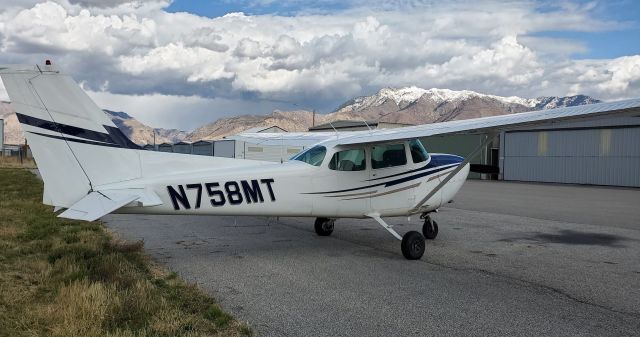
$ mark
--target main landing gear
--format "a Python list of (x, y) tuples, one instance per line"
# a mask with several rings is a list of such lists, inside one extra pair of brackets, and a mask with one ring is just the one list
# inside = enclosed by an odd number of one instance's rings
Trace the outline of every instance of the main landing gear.
[(314, 226), (316, 233), (320, 236), (329, 236), (333, 232), (334, 228), (335, 219), (323, 218), (316, 218)]
[(435, 239), (438, 233), (438, 224), (430, 217), (429, 213), (424, 213), (419, 217), (424, 220), (422, 231), (424, 233), (420, 233), (416, 231), (409, 231), (403, 236), (401, 236), (377, 214), (368, 214), (368, 216), (374, 219), (384, 228), (400, 241), (401, 239), (401, 250), (404, 257), (410, 260), (416, 260), (421, 258), (424, 254), (426, 242), (426, 239), (432, 240)]
[(411, 260), (415, 260), (419, 259), (423, 256), (425, 249), (425, 239), (422, 234), (416, 231), (408, 231), (402, 238), (401, 245), (401, 249), (403, 256), (407, 259)]
[(399, 240), (401, 240), (401, 249), (403, 256), (407, 259), (411, 260), (415, 260), (419, 259), (423, 256), (425, 249), (425, 237), (420, 233), (416, 231), (411, 231), (407, 232), (404, 236), (401, 236), (377, 214), (371, 214), (367, 215), (374, 219), (384, 228), (395, 237)]

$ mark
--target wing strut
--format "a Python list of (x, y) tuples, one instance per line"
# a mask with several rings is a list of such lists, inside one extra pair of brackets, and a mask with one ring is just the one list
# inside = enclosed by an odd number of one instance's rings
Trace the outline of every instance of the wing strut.
[(461, 163), (452, 171), (431, 191), (412, 208), (411, 213), (420, 213), (420, 209), (426, 201), (427, 201), (441, 189), (450, 180), (469, 163), (471, 159), (475, 157), (484, 147), (496, 137), (498, 133), (492, 132), (485, 135), (485, 138), (479, 146), (465, 158), (465, 160)]

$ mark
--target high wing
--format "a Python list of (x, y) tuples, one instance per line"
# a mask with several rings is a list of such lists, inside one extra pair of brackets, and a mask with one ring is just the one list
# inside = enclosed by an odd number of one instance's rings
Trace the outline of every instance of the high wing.
[[(268, 146), (311, 146), (327, 140), (336, 138), (336, 133), (328, 132), (292, 132), (290, 133), (243, 133), (236, 135), (225, 137), (228, 139), (250, 142), (250, 143)], [(362, 133), (362, 131), (356, 131), (354, 132), (340, 133), (341, 137), (347, 135), (354, 133)]]
[(339, 138), (335, 138), (336, 145), (344, 145), (409, 139), (439, 135), (461, 133), (492, 133), (523, 126), (547, 125), (551, 123), (562, 121), (571, 121), (594, 116), (603, 117), (615, 114), (621, 116), (629, 116), (640, 117), (640, 98), (627, 100), (570, 107), (535, 111), (506, 115), (429, 124), (382, 130), (363, 131), (346, 134), (342, 134)]
[(428, 124), (390, 129), (379, 129), (367, 131), (325, 132), (268, 133), (243, 133), (226, 138), (270, 146), (311, 146), (321, 142), (330, 142), (340, 145), (367, 143), (418, 138), (438, 135), (468, 133), (489, 133), (501, 131), (523, 126), (547, 125), (556, 122), (577, 120), (595, 115), (604, 117), (614, 114), (622, 116), (633, 116), (640, 117), (640, 98), (627, 100), (551, 109), (488, 117)]

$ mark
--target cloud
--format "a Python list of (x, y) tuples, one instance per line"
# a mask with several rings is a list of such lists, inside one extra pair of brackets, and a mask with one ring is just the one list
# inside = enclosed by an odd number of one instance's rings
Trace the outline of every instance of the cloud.
[(495, 43), (489, 48), (480, 50), (472, 55), (467, 54), (453, 57), (442, 64), (430, 65), (425, 66), (423, 70), (425, 75), (441, 83), (446, 83), (452, 81), (464, 81), (468, 79), (484, 80), (491, 79), (514, 85), (527, 85), (544, 74), (544, 69), (533, 51), (523, 45), (519, 44), (515, 36), (508, 36)]
[(569, 85), (571, 94), (585, 93), (596, 96), (617, 99), (622, 99), (636, 97), (640, 96), (640, 55), (636, 55), (617, 58), (609, 61), (595, 60), (581, 60), (563, 69), (559, 75), (565, 78), (568, 85)]
[(126, 4), (139, 3), (139, 1), (125, 0), (69, 0), (69, 3), (75, 5), (79, 5), (83, 7), (111, 8)]
[[(164, 115), (166, 109), (149, 104), (133, 105), (132, 100), (148, 103), (150, 96), (166, 103), (169, 98), (200, 97), (209, 104), (222, 104), (229, 113), (240, 113), (263, 104), (263, 113), (272, 108), (290, 108), (292, 104), (327, 111), (354, 96), (370, 94), (385, 86), (415, 86), (473, 90), (500, 95), (534, 97), (542, 95), (591, 94), (604, 100), (640, 96), (638, 73), (639, 55), (601, 60), (573, 60), (570, 55), (587, 50), (581, 42), (540, 36), (546, 32), (593, 32), (624, 28), (627, 24), (597, 18), (589, 4), (567, 2), (477, 1), (447, 2), (425, 1), (373, 1), (369, 7), (361, 0), (350, 1), (346, 9), (313, 13), (300, 11), (287, 16), (273, 14), (251, 15), (232, 13), (219, 17), (209, 18), (186, 13), (165, 12), (168, 1), (126, 1), (64, 0), (39, 2), (27, 0), (22, 2), (8, 2), (0, 11), (0, 62), (38, 62), (50, 58), (93, 92), (116, 95), (118, 101), (133, 108), (153, 107)], [(271, 6), (270, 0), (246, 1), (250, 6)], [(288, 8), (304, 7), (298, 0), (279, 3)], [(328, 0), (317, 6), (339, 6), (340, 2)], [(204, 112), (203, 105), (189, 103), (193, 109)]]
[(205, 81), (209, 81), (219, 79), (232, 78), (233, 74), (225, 70), (223, 60), (220, 52), (201, 47), (186, 47), (181, 43), (170, 43), (170, 44), (152, 49), (145, 55), (120, 56), (120, 69), (126, 73), (138, 76), (147, 73), (155, 73), (171, 71), (176, 74), (180, 74), (184, 76), (188, 82)]
[(237, 99), (213, 98), (205, 98), (198, 96), (182, 96), (155, 94), (139, 95), (131, 95), (113, 94), (109, 92), (87, 90), (88, 94), (100, 107), (114, 111), (124, 111), (146, 124), (154, 127), (173, 128), (179, 128), (185, 130), (191, 130), (207, 123), (213, 122), (219, 118), (234, 116), (240, 114), (263, 114), (276, 109), (280, 106), (277, 102), (259, 102)]
[(110, 56), (121, 53), (125, 53), (131, 49), (141, 46), (147, 46), (154, 42), (156, 31), (155, 22), (147, 18), (138, 18), (134, 15), (93, 15), (86, 9), (81, 10), (77, 15), (72, 15), (62, 6), (53, 2), (38, 3), (32, 8), (19, 11), (16, 15), (10, 18), (2, 17), (5, 23), (2, 34), (6, 36), (3, 45), (3, 51), (9, 52), (28, 53), (34, 51), (45, 51), (62, 53), (69, 52), (77, 52), (100, 53)]

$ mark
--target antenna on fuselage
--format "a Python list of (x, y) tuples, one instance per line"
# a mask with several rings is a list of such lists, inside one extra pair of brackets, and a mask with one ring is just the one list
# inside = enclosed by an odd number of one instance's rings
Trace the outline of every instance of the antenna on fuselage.
[(329, 124), (332, 128), (336, 134), (336, 138), (339, 138), (339, 134), (335, 127), (333, 126), (332, 122), (329, 121)]
[(372, 131), (372, 129), (369, 125), (366, 120), (363, 119), (363, 121), (369, 130), (370, 131)]
[(284, 161), (284, 133), (281, 133), (281, 165)]

